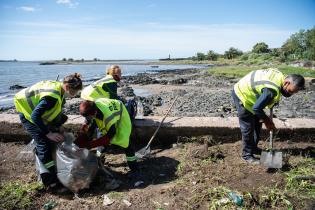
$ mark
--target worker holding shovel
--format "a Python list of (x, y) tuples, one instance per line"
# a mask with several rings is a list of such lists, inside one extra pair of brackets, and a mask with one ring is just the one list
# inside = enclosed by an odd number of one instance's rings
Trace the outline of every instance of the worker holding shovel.
[[(130, 140), (130, 136), (132, 128), (130, 117), (125, 107), (121, 101), (112, 99), (104, 98), (101, 98), (94, 101), (96, 102), (89, 101), (85, 101), (80, 104), (80, 114), (90, 121), (92, 122), (91, 126), (82, 126), (81, 130), (78, 137), (75, 142), (78, 146), (90, 149), (101, 146), (107, 146), (111, 144), (124, 148), (128, 165), (131, 171), (129, 175), (133, 178), (135, 178), (140, 175), (136, 157), (133, 143)], [(98, 128), (99, 132), (101, 132), (101, 137), (96, 139), (90, 140), (95, 129)]]
[(296, 74), (291, 74), (286, 76), (281, 72), (276, 69), (265, 69), (263, 70), (258, 70), (250, 72), (236, 83), (232, 91), (232, 96), (238, 112), (240, 127), (242, 135), (243, 147), (242, 157), (246, 162), (254, 164), (259, 164), (259, 160), (253, 154), (261, 154), (261, 149), (257, 147), (259, 140), (262, 123), (264, 123), (267, 129), (271, 131), (275, 129), (275, 126), (272, 120), (272, 116), (268, 117), (263, 110), (266, 107), (270, 109), (281, 100), (281, 94), (285, 97), (289, 97), (296, 93), (304, 88), (305, 79), (300, 75)]

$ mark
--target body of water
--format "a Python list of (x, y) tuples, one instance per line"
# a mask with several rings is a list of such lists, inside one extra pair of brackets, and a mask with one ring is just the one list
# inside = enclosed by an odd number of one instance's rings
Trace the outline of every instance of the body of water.
[[(59, 80), (61, 80), (66, 76), (75, 72), (81, 73), (83, 80), (89, 80), (99, 78), (104, 76), (107, 68), (115, 63), (90, 64), (56, 65), (39, 65), (39, 62), (0, 62), (0, 110), (4, 108), (11, 107), (13, 106), (13, 96), (19, 90), (9, 90), (10, 86), (18, 84), (19, 85), (27, 87), (32, 85), (39, 81), (46, 80), (55, 80), (59, 74)], [(158, 65), (158, 67), (143, 63), (124, 62), (124, 63), (119, 64), (122, 70), (123, 75), (132, 75), (143, 72), (152, 72), (158, 70), (185, 69), (190, 68), (202, 68), (206, 65)]]

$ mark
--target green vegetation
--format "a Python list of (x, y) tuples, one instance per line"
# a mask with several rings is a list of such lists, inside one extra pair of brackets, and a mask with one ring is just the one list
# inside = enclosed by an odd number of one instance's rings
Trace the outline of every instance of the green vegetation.
[(32, 204), (32, 199), (36, 192), (39, 190), (43, 189), (43, 185), (37, 182), (32, 183), (28, 184), (23, 184), (19, 182), (8, 182), (0, 185), (0, 209), (23, 209), (30, 208)]
[[(268, 67), (270, 66), (250, 66), (252, 67), (244, 66), (221, 66), (217, 67), (211, 68), (207, 71), (211, 74), (220, 75), (230, 77), (242, 77), (248, 73), (253, 70), (270, 68)], [(282, 72), (285, 74), (291, 74), (293, 73), (300, 74), (306, 77), (315, 77), (315, 71), (306, 68), (300, 67), (295, 67), (284, 65), (280, 65), (278, 66), (274, 66), (277, 68)]]
[(118, 199), (118, 200), (123, 198), (123, 193), (122, 192), (112, 191), (108, 193), (108, 197), (112, 199)]
[(306, 158), (299, 162), (293, 169), (286, 173), (287, 178), (286, 179), (286, 184), (285, 189), (289, 195), (299, 198), (310, 198), (315, 199), (315, 185), (314, 180), (302, 179), (298, 179), (298, 177), (302, 177), (315, 176), (315, 160), (311, 158)]
[(190, 57), (186, 59), (172, 59), (164, 61), (158, 63), (177, 64), (206, 64), (241, 65), (280, 65), (284, 63), (299, 61), (304, 63), (304, 66), (307, 67), (314, 66), (315, 56), (315, 26), (311, 29), (307, 30), (302, 30), (292, 35), (288, 38), (280, 48), (269, 48), (268, 44), (264, 42), (256, 43), (253, 47), (251, 51), (247, 52), (243, 52), (236, 48), (232, 47), (230, 48), (222, 54), (217, 53), (210, 49), (206, 54), (202, 52), (198, 52), (195, 56)]

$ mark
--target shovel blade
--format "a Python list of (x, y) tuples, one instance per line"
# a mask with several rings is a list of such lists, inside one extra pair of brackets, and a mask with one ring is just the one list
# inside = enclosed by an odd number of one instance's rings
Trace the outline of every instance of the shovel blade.
[(150, 155), (151, 151), (150, 147), (145, 147), (141, 149), (135, 153), (135, 156), (139, 159), (141, 159)]
[(278, 168), (278, 169), (282, 168), (282, 152), (271, 151), (269, 152), (262, 152), (261, 155), (260, 163), (263, 165), (268, 168)]

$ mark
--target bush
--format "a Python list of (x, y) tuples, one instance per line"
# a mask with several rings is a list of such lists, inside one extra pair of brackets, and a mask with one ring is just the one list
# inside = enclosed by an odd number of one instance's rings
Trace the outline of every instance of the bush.
[(253, 47), (253, 48), (252, 52), (255, 53), (266, 53), (270, 52), (270, 50), (267, 44), (263, 42), (262, 42), (255, 44)]

